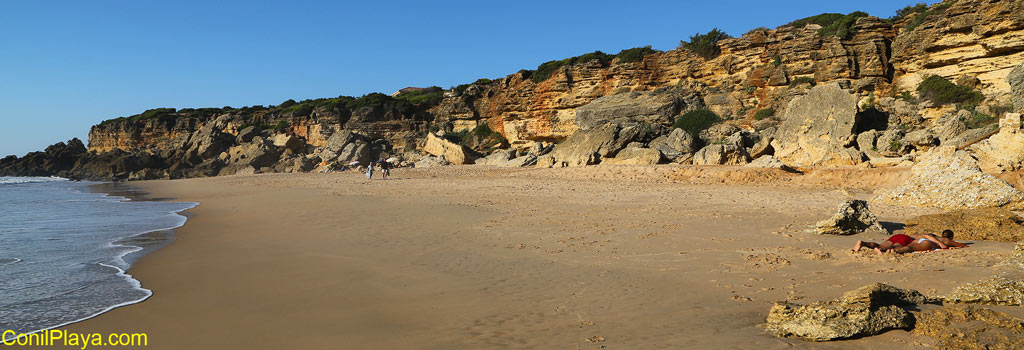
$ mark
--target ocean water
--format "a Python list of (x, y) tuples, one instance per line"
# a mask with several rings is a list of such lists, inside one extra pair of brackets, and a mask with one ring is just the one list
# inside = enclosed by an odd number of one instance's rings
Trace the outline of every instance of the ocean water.
[[(153, 293), (125, 272), (138, 257), (169, 242), (171, 238), (169, 230), (183, 225), (186, 219), (180, 212), (196, 205), (192, 203), (140, 200), (125, 185), (67, 181), (59, 178), (21, 177), (0, 177), (0, 331), (9, 330), (25, 333), (47, 329), (89, 318), (117, 307), (141, 302)], [(110, 195), (97, 191), (112, 191)]]

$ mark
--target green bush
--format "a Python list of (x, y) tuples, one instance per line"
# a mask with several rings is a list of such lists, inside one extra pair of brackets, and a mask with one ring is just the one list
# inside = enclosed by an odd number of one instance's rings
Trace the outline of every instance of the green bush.
[(766, 108), (759, 110), (755, 113), (754, 118), (756, 120), (762, 120), (774, 116), (775, 112), (776, 111), (772, 108)]
[(282, 121), (278, 121), (278, 123), (271, 128), (274, 130), (281, 130), (286, 128), (290, 125), (287, 121), (281, 120)]
[(695, 137), (699, 137), (699, 133), (718, 122), (723, 121), (720, 117), (712, 111), (707, 109), (696, 110), (690, 111), (679, 116), (673, 126), (682, 129)]
[(443, 100), (444, 94), (443, 89), (437, 86), (433, 86), (422, 90), (406, 92), (396, 96), (397, 99), (401, 99), (407, 101), (412, 104), (423, 107), (437, 105)]
[(788, 27), (802, 28), (809, 24), (816, 24), (822, 26), (816, 34), (820, 36), (837, 36), (841, 38), (848, 38), (855, 32), (853, 27), (858, 18), (869, 16), (866, 12), (856, 11), (845, 15), (837, 13), (825, 13), (797, 20), (784, 25)]
[(459, 131), (446, 133), (443, 138), (449, 141), (457, 144), (464, 145), (468, 143), (470, 139), (471, 133), (470, 129), (464, 129)]
[(279, 105), (278, 104), (278, 108), (285, 108), (293, 106), (297, 104), (296, 100), (290, 99), (283, 102)]
[(896, 96), (898, 98), (908, 102), (914, 102), (914, 98), (912, 94), (911, 93), (907, 91), (903, 91)]
[(754, 33), (759, 32), (766, 32), (770, 31), (770, 29), (762, 26), (763, 27), (758, 27), (750, 30), (743, 35), (747, 35), (752, 34)]
[(935, 15), (943, 13), (946, 9), (953, 4), (948, 2), (943, 2), (931, 8), (928, 8), (923, 11), (919, 12), (906, 26), (906, 31), (911, 31), (915, 29), (926, 21), (931, 17)]
[(618, 60), (619, 63), (628, 63), (641, 61), (645, 56), (655, 53), (660, 52), (660, 51), (652, 49), (650, 45), (647, 46), (628, 49), (625, 49), (621, 51), (615, 56)]
[(858, 18), (869, 16), (866, 12), (856, 11), (839, 18), (829, 25), (822, 28), (818, 31), (818, 36), (835, 36), (846, 39), (852, 36), (855, 32), (854, 26)]
[(838, 13), (825, 13), (821, 14), (796, 20), (782, 26), (787, 27), (802, 28), (809, 24), (817, 24), (823, 27), (829, 26), (837, 20), (845, 16), (845, 15)]
[(680, 41), (679, 48), (688, 50), (706, 59), (711, 59), (722, 53), (718, 43), (720, 40), (731, 38), (728, 34), (722, 31), (717, 28), (713, 28), (711, 31), (705, 34), (696, 34), (690, 37), (690, 41)]
[(977, 111), (972, 111), (972, 115), (969, 117), (962, 120), (968, 128), (978, 128), (986, 126), (994, 123), (998, 121), (998, 118), (995, 116), (984, 114)]
[(915, 13), (922, 13), (928, 10), (928, 5), (925, 3), (918, 3), (912, 6), (907, 6), (897, 11), (895, 16), (889, 18), (889, 20), (895, 22), (907, 17)]
[(894, 139), (892, 139), (891, 141), (890, 139), (889, 147), (888, 147), (890, 152), (898, 152), (901, 146), (901, 144), (898, 140)]
[(772, 59), (772, 65), (776, 67), (780, 66), (782, 64), (781, 57), (780, 55), (774, 55)]
[(596, 51), (579, 56), (558, 60), (554, 60), (543, 63), (530, 75), (530, 79), (537, 83), (543, 82), (549, 78), (560, 68), (564, 66), (570, 66), (579, 63), (583, 63), (598, 60), (602, 66), (606, 66), (616, 57), (613, 55), (609, 55), (600, 51)]
[(810, 77), (797, 77), (792, 80), (789, 86), (792, 88), (802, 84), (810, 84), (810, 86), (815, 86), (816, 82), (814, 78)]
[(757, 87), (755, 86), (749, 86), (744, 89), (744, 90), (747, 94), (751, 94), (755, 92), (757, 89)]
[(978, 104), (985, 98), (982, 94), (968, 87), (957, 85), (945, 78), (933, 74), (921, 82), (918, 86), (918, 92), (921, 97), (934, 103), (939, 105), (951, 103), (955, 103), (965, 105), (969, 108)]

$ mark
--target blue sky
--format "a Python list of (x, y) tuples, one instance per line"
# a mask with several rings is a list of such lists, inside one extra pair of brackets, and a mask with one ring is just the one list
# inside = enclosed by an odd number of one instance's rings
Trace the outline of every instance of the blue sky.
[(277, 104), (285, 100), (364, 94), (377, 91), (389, 93), (406, 86), (452, 86), (482, 78), (496, 78), (552, 60), (598, 50), (613, 54), (626, 48), (649, 45), (666, 51), (691, 35), (717, 27), (736, 37), (757, 26), (775, 27), (796, 19), (826, 12), (847, 13), (858, 10), (886, 18), (911, 2), (885, 0), (845, 1), (753, 1), (731, 0), (705, 1), (303, 1), (0, 1), (0, 155), (21, 155), (73, 137), (86, 138), (90, 126), (105, 119), (136, 114), (153, 107), (211, 107)]

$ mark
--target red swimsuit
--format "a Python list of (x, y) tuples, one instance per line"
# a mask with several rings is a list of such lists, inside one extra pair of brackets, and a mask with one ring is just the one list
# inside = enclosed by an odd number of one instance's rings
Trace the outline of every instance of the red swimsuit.
[(913, 240), (913, 238), (907, 235), (903, 234), (897, 234), (887, 239), (887, 240), (895, 244), (898, 244), (902, 246), (908, 246)]

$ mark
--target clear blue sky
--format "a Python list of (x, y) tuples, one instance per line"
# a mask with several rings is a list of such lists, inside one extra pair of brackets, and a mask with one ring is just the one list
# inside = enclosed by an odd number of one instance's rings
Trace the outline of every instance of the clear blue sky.
[(717, 27), (736, 37), (760, 25), (773, 28), (793, 20), (825, 12), (847, 13), (860, 10), (882, 18), (915, 1), (870, 0), (860, 1), (756, 1), (734, 0), (700, 1), (333, 1), (11, 1), (0, 2), (0, 155), (20, 155), (75, 136), (85, 140), (90, 126), (102, 120), (135, 114), (154, 107), (215, 107), (277, 104), (285, 100), (394, 91), (407, 86), (453, 86), (483, 77), (496, 78), (554, 59), (559, 59), (597, 50), (613, 54), (625, 48), (649, 45), (662, 50), (673, 49), (682, 38)]

